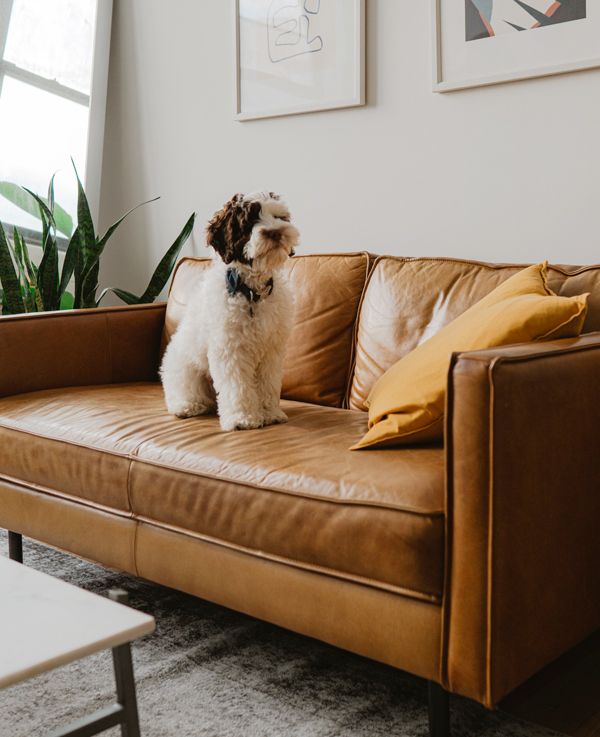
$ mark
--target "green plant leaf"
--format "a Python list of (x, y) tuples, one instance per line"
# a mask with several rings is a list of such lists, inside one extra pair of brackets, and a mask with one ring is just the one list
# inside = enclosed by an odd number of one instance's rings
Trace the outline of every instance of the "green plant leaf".
[(72, 217), (57, 203), (54, 203), (53, 213), (57, 231), (58, 231), (68, 238), (72, 237), (74, 225)]
[(83, 256), (81, 248), (80, 246), (75, 253), (74, 282), (75, 282), (74, 301), (74, 309), (79, 309), (82, 305), (82, 294), (83, 282), (82, 278), (83, 274)]
[(96, 239), (95, 230), (87, 198), (74, 163), (72, 162), (77, 181), (78, 189), (77, 211), (79, 235), (82, 250), (85, 262), (96, 252)]
[(46, 218), (49, 224), (55, 227), (54, 217), (46, 202), (34, 192), (23, 186), (23, 190), (29, 194), (34, 199), (37, 204), (39, 208), (40, 214), (38, 217), (40, 219), (44, 222), (44, 217)]
[(87, 308), (97, 306), (98, 302), (96, 298), (96, 294), (98, 286), (99, 262), (101, 256), (108, 241), (125, 218), (139, 208), (160, 198), (157, 197), (139, 204), (131, 209), (112, 225), (108, 229), (102, 238), (97, 239), (95, 254), (89, 258), (85, 265), (85, 270), (83, 276), (82, 299), (82, 306)]
[(73, 275), (75, 269), (77, 258), (77, 254), (80, 249), (79, 231), (78, 227), (74, 232), (69, 242), (64, 258), (59, 287), (59, 296), (63, 295)]
[(55, 225), (57, 230), (68, 238), (72, 237), (73, 229), (73, 221), (71, 216), (55, 201), (54, 194), (54, 184), (55, 174), (53, 174), (48, 187), (48, 196), (46, 202), (54, 218)]
[(119, 288), (108, 287), (103, 289), (96, 303), (96, 308), (107, 293), (112, 292), (124, 302), (129, 305), (140, 304), (139, 300), (140, 298), (130, 292), (123, 290)]
[[(34, 197), (27, 191), (18, 185), (8, 181), (0, 181), (0, 195), (25, 212), (39, 220), (40, 219), (39, 206)], [(53, 212), (56, 229), (69, 238), (73, 231), (73, 219), (58, 203), (54, 202), (53, 208), (49, 207), (47, 208)], [(43, 203), (47, 206), (50, 204), (46, 201)]]
[(193, 213), (188, 220), (172, 245), (165, 254), (156, 268), (146, 289), (143, 294), (139, 297), (125, 290), (118, 288), (107, 287), (102, 292), (95, 305), (98, 306), (107, 293), (112, 292), (124, 302), (127, 304), (140, 304), (153, 302), (160, 293), (168, 281), (183, 246), (189, 237), (193, 229), (195, 218), (195, 213)]
[(95, 229), (87, 198), (73, 159), (72, 164), (76, 175), (78, 190), (77, 208), (79, 237), (81, 258), (76, 260), (76, 289), (75, 298), (76, 306), (88, 307), (94, 305), (90, 305), (90, 295), (94, 297), (97, 290), (99, 266), (98, 240), (95, 233)]
[(38, 273), (38, 284), (45, 310), (58, 310), (59, 302), (58, 250), (56, 240), (49, 234), (40, 265)]
[(55, 203), (54, 200), (54, 181), (56, 174), (54, 173), (51, 178), (48, 188), (48, 193), (46, 202), (50, 211), (53, 212)]
[(98, 246), (102, 252), (107, 242), (125, 218), (139, 208), (145, 205), (158, 200), (161, 197), (155, 197), (139, 204), (132, 208), (127, 212), (118, 220), (114, 224), (109, 227), (103, 237), (99, 239)]
[(21, 259), (24, 266), (25, 298), (28, 311), (43, 311), (43, 304), (37, 282), (38, 268), (31, 262), (29, 254), (28, 247), (19, 230), (15, 226), (13, 229), (13, 240), (17, 257)]
[(172, 245), (167, 251), (157, 266), (145, 291), (139, 299), (139, 303), (144, 303), (153, 302), (165, 286), (174, 268), (182, 248), (192, 232), (195, 220), (195, 213), (192, 214)]
[(0, 195), (25, 212), (39, 219), (38, 207), (35, 201), (23, 188), (16, 184), (8, 181), (0, 181)]
[(17, 268), (18, 276), (21, 290), (21, 294), (26, 312), (32, 312), (36, 311), (34, 297), (31, 291), (30, 282), (25, 263), (25, 245), (16, 227), (13, 227), (13, 245), (9, 244), (13, 260)]
[(10, 314), (18, 314), (26, 311), (26, 307), (23, 300), (20, 281), (16, 271), (14, 262), (5, 232), (0, 222), (0, 283), (3, 289), (3, 310)]
[(73, 309), (74, 305), (74, 295), (70, 292), (66, 291), (61, 294), (60, 301), (59, 310), (68, 310)]

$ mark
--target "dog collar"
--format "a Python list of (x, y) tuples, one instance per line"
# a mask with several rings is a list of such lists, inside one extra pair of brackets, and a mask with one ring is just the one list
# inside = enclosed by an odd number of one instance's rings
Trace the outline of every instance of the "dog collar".
[(249, 287), (243, 280), (239, 271), (233, 267), (227, 268), (226, 276), (227, 290), (229, 295), (234, 296), (240, 292), (249, 302), (254, 303), (258, 302), (263, 297), (270, 295), (273, 289), (273, 278), (270, 278), (266, 283), (261, 293), (256, 292)]

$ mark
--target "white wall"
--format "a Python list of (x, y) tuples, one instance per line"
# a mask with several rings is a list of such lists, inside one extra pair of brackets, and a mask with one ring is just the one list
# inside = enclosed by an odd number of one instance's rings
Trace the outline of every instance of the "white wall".
[(544, 258), (571, 263), (600, 262), (600, 70), (440, 95), (431, 92), (430, 3), (425, 0), (368, 0), (368, 107), (241, 123), (233, 121), (234, 57), (232, 0), (115, 0), (107, 114), (101, 216), (105, 226), (131, 205), (160, 193), (162, 199), (133, 216), (111, 248), (104, 279), (130, 289), (142, 289), (156, 262), (192, 210), (197, 210), (199, 221), (190, 250), (204, 254), (202, 229), (206, 220), (233, 192), (267, 188), (286, 194), (302, 232), (304, 252), (357, 250), (404, 255), (449, 255), (499, 261), (530, 261)]

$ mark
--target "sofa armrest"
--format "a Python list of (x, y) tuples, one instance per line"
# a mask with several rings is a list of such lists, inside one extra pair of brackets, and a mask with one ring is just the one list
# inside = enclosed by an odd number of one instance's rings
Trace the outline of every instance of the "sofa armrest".
[(0, 396), (59, 387), (156, 380), (165, 310), (165, 303), (143, 305), (28, 314), (0, 317)]
[(447, 472), (447, 567), (444, 622), (443, 680), (447, 688), (493, 707), (511, 690), (600, 626), (600, 332), (572, 339), (505, 347), (453, 356), (449, 376), (446, 421)]

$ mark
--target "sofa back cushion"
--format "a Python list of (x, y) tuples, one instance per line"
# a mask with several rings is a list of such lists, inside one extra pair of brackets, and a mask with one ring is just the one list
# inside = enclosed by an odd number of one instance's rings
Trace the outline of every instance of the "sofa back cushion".
[[(289, 341), (284, 367), (282, 394), (284, 398), (337, 407), (344, 405), (353, 357), (354, 332), (358, 309), (369, 267), (369, 256), (365, 253), (299, 256), (289, 259), (287, 269), (294, 290), (296, 302), (294, 327)], [(168, 299), (163, 344), (167, 343), (179, 324), (190, 296), (204, 269), (210, 265), (210, 259), (184, 258), (179, 262)]]
[[(453, 320), (526, 265), (492, 264), (454, 259), (380, 257), (375, 263), (363, 296), (357, 329), (356, 358), (349, 396), (349, 407), (366, 411), (365, 401), (372, 387), (379, 377), (398, 360)], [(572, 296), (589, 292), (587, 317), (583, 328), (584, 332), (600, 330), (600, 266), (549, 266), (548, 286), (560, 296)]]

